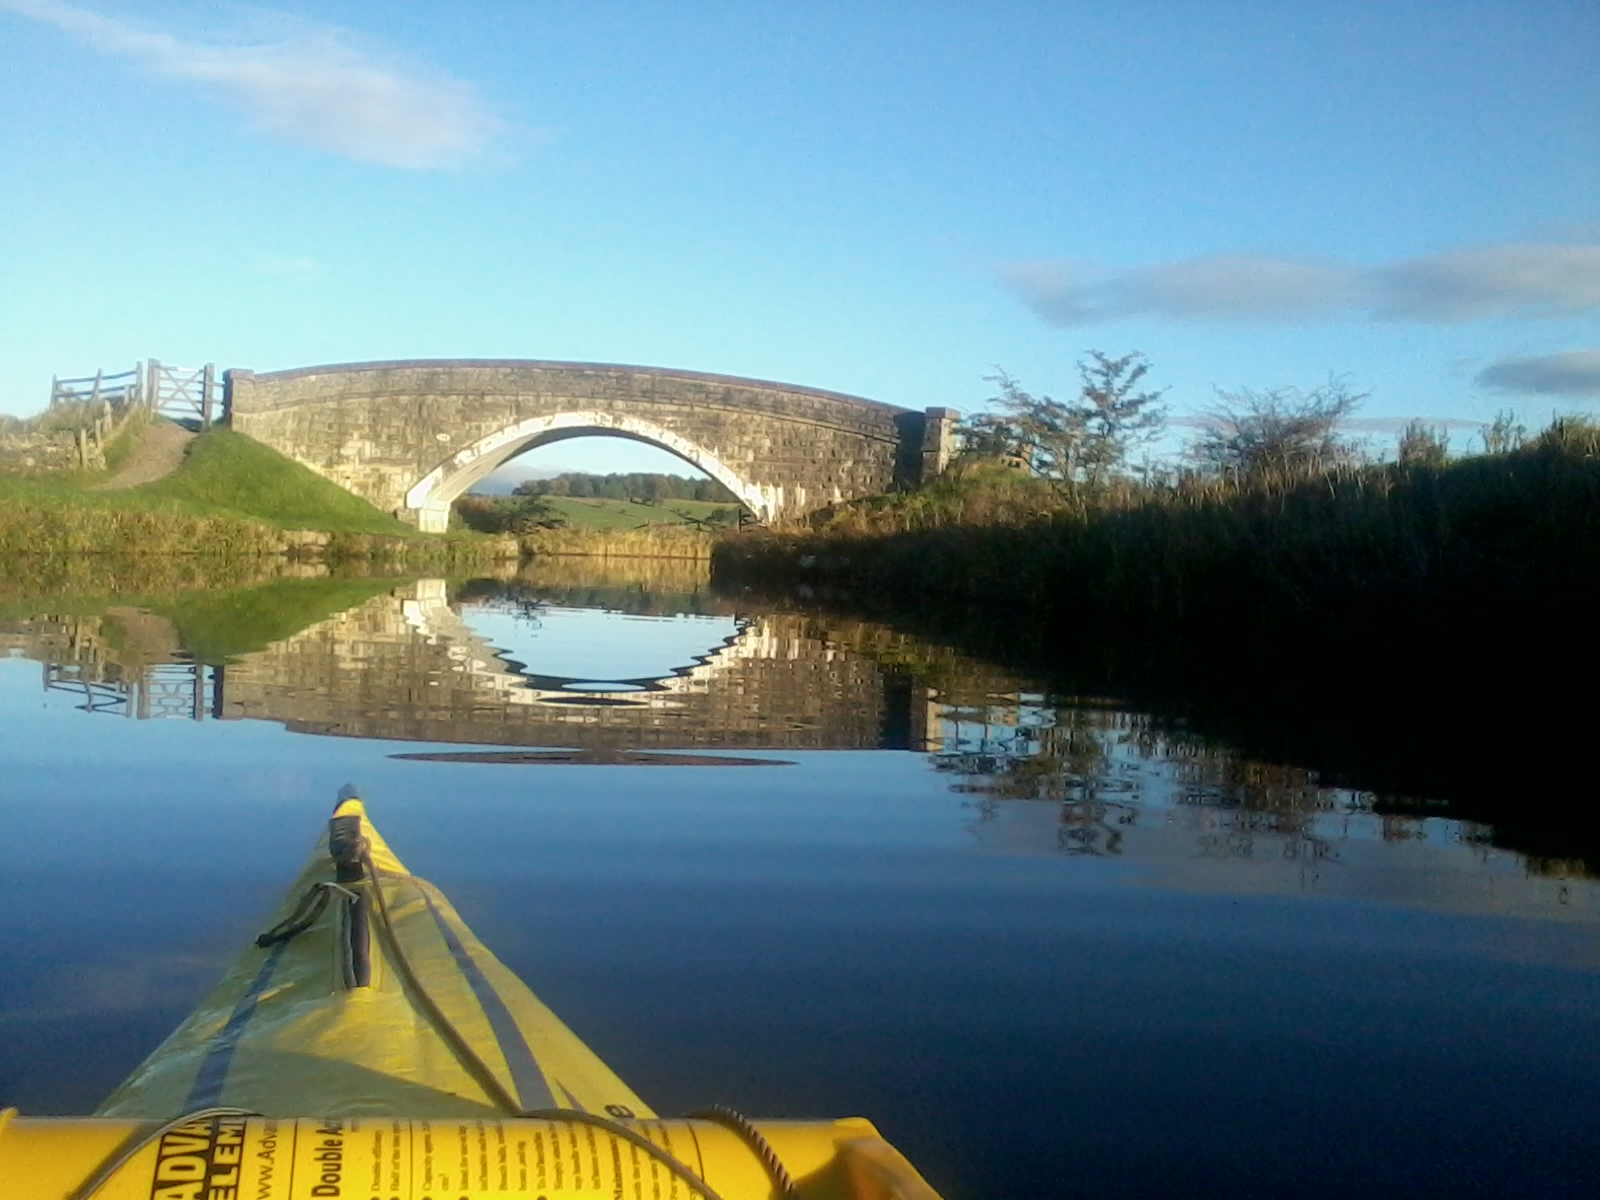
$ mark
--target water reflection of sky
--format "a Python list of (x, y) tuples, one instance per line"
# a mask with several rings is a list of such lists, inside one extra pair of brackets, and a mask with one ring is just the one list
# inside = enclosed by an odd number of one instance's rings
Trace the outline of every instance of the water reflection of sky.
[(521, 664), (521, 674), (596, 682), (661, 679), (691, 666), (720, 647), (739, 632), (736, 617), (699, 615), (643, 616), (593, 609), (544, 605), (535, 607), (496, 602), (475, 602), (463, 606), (461, 614), (466, 623), (509, 661)]

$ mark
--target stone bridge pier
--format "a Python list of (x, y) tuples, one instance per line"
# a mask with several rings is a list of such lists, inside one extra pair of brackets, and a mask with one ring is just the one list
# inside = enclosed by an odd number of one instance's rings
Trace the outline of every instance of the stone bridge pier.
[(237, 369), (228, 372), (228, 401), (234, 427), (425, 531), (444, 532), (452, 501), (503, 463), (526, 451), (562, 439), (598, 434), (624, 437), (662, 447), (724, 484), (762, 522), (772, 522), (927, 479), (944, 469), (953, 450), (954, 409), (909, 410), (839, 393), (743, 378), (631, 366), (512, 360), (478, 361), (432, 360), (321, 366), (263, 374)]

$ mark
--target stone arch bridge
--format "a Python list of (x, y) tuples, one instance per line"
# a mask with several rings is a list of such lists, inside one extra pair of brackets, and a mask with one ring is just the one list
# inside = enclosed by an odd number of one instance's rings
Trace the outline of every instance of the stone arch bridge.
[(619, 436), (663, 447), (727, 486), (759, 520), (770, 522), (922, 480), (943, 470), (950, 456), (957, 413), (949, 409), (907, 410), (857, 397), (791, 385), (709, 374), (631, 366), (516, 360), (428, 360), (320, 366), (262, 374), (238, 369), (228, 371), (228, 403), (234, 427), (427, 532), (444, 531), (452, 501), (499, 466), (524, 451), (562, 439), (595, 434)]

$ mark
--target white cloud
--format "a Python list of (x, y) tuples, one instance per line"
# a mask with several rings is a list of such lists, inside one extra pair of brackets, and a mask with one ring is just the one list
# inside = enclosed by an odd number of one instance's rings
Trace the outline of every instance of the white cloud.
[(271, 38), (208, 42), (150, 30), (56, 0), (0, 0), (0, 8), (45, 22), (76, 37), (100, 53), (130, 61), (153, 74), (197, 83), (239, 107), (254, 125), (267, 133), (342, 157), (406, 170), (460, 165), (483, 154), (503, 128), (474, 87), (443, 73), (405, 66), (354, 46), (348, 32), (283, 19)]
[(1552, 395), (1576, 398), (1600, 398), (1600, 349), (1587, 349), (1534, 356), (1513, 356), (1500, 359), (1482, 370), (1476, 378), (1479, 383), (1497, 390), (1529, 394)]
[(1379, 268), (1368, 276), (1375, 292), (1376, 315), (1384, 319), (1447, 323), (1499, 317), (1562, 317), (1600, 308), (1600, 244), (1498, 244), (1460, 249)]
[(1073, 326), (1139, 317), (1265, 323), (1357, 316), (1378, 320), (1442, 324), (1497, 318), (1556, 318), (1600, 309), (1600, 244), (1548, 242), (1503, 244), (1462, 248), (1376, 267), (1363, 267), (1329, 260), (1283, 256), (1236, 254), (1182, 259), (1098, 275), (1081, 265), (1037, 260), (1002, 268), (1000, 282), (1048, 324)]
[(1291, 320), (1317, 314), (1349, 301), (1356, 280), (1354, 272), (1336, 263), (1319, 260), (1253, 255), (1222, 255), (1188, 259), (1136, 269), (1124, 275), (1119, 286), (1127, 309), (1179, 319), (1222, 317), (1241, 319)]
[(1221, 255), (1180, 260), (1133, 269), (1114, 276), (1099, 275), (1080, 265), (1057, 262), (1036, 262), (1013, 265), (1002, 272), (1003, 281), (1049, 323), (1063, 325), (1090, 324), (1147, 314), (1173, 320), (1224, 319), (1271, 321), (1295, 320), (1333, 309), (1349, 296), (1354, 274), (1338, 264), (1318, 260), (1252, 255)]

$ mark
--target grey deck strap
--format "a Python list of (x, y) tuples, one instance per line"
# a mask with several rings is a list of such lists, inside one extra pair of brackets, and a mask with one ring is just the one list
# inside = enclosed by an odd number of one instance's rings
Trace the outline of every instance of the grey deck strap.
[(508, 1066), (521, 1109), (554, 1107), (557, 1103), (532, 1052), (505, 1003), (438, 909), (431, 894), (433, 886), (413, 877), (442, 937), (463, 974), (487, 1019)]
[(287, 946), (287, 941), (280, 941), (271, 948), (253, 980), (234, 1008), (223, 1028), (213, 1040), (201, 1065), (184, 1105), (184, 1111), (215, 1106), (219, 1102), (235, 1050), (254, 1014), (258, 1002)]

